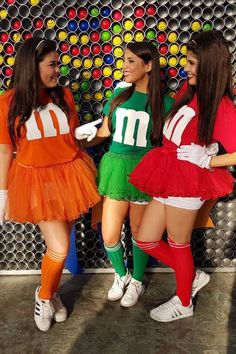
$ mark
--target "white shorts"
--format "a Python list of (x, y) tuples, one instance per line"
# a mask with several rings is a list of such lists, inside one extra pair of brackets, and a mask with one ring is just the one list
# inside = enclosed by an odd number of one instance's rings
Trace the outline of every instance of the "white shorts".
[(163, 204), (179, 208), (187, 209), (192, 210), (199, 210), (204, 203), (204, 200), (201, 200), (201, 198), (193, 197), (171, 197), (165, 198), (157, 197), (153, 197), (154, 200), (158, 201)]
[(128, 201), (131, 203), (138, 205), (146, 205), (150, 202), (144, 201)]

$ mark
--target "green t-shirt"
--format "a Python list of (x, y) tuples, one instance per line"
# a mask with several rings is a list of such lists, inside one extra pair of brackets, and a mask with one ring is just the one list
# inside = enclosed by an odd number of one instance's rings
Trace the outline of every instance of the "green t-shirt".
[[(112, 114), (112, 128), (109, 152), (110, 151), (114, 153), (136, 155), (138, 156), (146, 154), (152, 147), (151, 139), (152, 123), (150, 105), (145, 112), (145, 107), (148, 94), (134, 91), (133, 95), (126, 101), (115, 109)], [(107, 117), (110, 110), (110, 106), (113, 99), (115, 97), (127, 88), (117, 88), (114, 92), (111, 98), (104, 106), (103, 112)], [(168, 96), (164, 96), (164, 112), (167, 113), (171, 107), (174, 100)]]

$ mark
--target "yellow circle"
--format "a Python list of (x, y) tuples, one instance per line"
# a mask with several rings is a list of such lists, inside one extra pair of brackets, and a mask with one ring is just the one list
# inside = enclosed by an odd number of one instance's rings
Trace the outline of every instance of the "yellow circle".
[(7, 10), (3, 9), (1, 10), (0, 11), (0, 19), (2, 19), (6, 18), (8, 14)]
[(159, 59), (160, 65), (161, 67), (166, 66), (167, 62), (166, 58), (162, 56), (161, 55)]
[(80, 112), (80, 106), (81, 105), (77, 104), (75, 106), (77, 112)]
[(135, 41), (140, 42), (142, 42), (144, 40), (144, 36), (143, 32), (139, 31), (137, 31), (134, 36)]
[(8, 57), (6, 61), (6, 62), (9, 66), (13, 66), (15, 61), (14, 57)]
[(185, 67), (186, 63), (187, 65), (187, 61), (186, 57), (181, 57), (179, 61), (180, 66)]
[(12, 37), (12, 38), (14, 42), (19, 42), (21, 40), (21, 36), (19, 32), (15, 32)]
[(133, 23), (134, 22), (128, 19), (126, 19), (125, 21), (124, 19), (123, 26), (126, 30), (128, 30), (132, 29), (134, 25)]
[(92, 99), (92, 95), (88, 92), (86, 92), (82, 94), (82, 98), (86, 101), (90, 101)]
[(98, 91), (94, 93), (94, 99), (98, 101), (101, 101), (103, 99), (103, 95), (102, 92)]
[(94, 60), (94, 64), (96, 67), (100, 67), (102, 65), (103, 61), (101, 57), (95, 57)]
[(184, 55), (188, 54), (187, 53), (187, 49), (186, 45), (182, 45), (180, 49), (180, 52)]
[(82, 78), (88, 80), (90, 79), (91, 75), (90, 71), (86, 70), (83, 70), (81, 74)]
[(167, 27), (167, 23), (164, 21), (160, 21), (157, 25), (158, 30), (161, 30), (162, 31), (166, 29)]
[(40, 1), (41, 0), (31, 0), (29, 1), (31, 5), (38, 5)]
[(82, 63), (80, 59), (75, 58), (75, 59), (72, 60), (72, 63), (73, 67), (77, 68), (81, 67)]
[(198, 21), (193, 21), (191, 27), (193, 31), (197, 31), (200, 30), (201, 26), (201, 23)]
[(82, 45), (83, 43), (83, 45), (88, 43), (89, 41), (89, 36), (85, 34), (84, 34), (80, 36), (80, 41)]
[(122, 43), (122, 38), (120, 36), (116, 35), (112, 38), (112, 41), (113, 45), (118, 46)]
[(73, 34), (69, 36), (69, 42), (73, 45), (77, 43), (78, 41), (78, 36), (74, 34)]
[(71, 57), (69, 55), (65, 54), (63, 56), (62, 54), (61, 60), (63, 64), (67, 64), (70, 63), (71, 59)]
[(178, 37), (176, 33), (177, 32), (170, 32), (168, 36), (168, 40), (171, 42), (176, 42), (176, 41)]
[(92, 67), (92, 60), (88, 58), (87, 58), (83, 60), (83, 66), (88, 69)]
[(176, 44), (172, 44), (170, 47), (170, 53), (173, 54), (177, 54), (179, 51), (179, 46)]
[(3, 62), (3, 57), (4, 56), (0, 55), (0, 66)]
[(3, 50), (3, 46), (4, 45), (0, 44), (0, 52), (4, 51)]
[(74, 81), (73, 80), (70, 84), (70, 86), (73, 91), (77, 91), (79, 88), (79, 83)]
[(124, 42), (128, 43), (132, 41), (133, 40), (133, 36), (132, 32), (125, 32), (123, 37), (124, 41)]
[(55, 27), (56, 23), (54, 19), (51, 18), (47, 20), (46, 23), (47, 28), (50, 28), (51, 29)]
[(88, 122), (92, 121), (92, 117), (91, 113), (86, 113), (83, 118), (86, 122)]
[(66, 39), (67, 37), (67, 33), (64, 31), (59, 31), (57, 35), (58, 37), (58, 39), (62, 40), (62, 41)]
[(116, 79), (121, 79), (123, 75), (121, 70), (115, 69), (113, 72), (113, 77)]
[(122, 59), (117, 59), (116, 58), (115, 63), (116, 68), (121, 69), (123, 66), (124, 60)]
[(169, 66), (174, 67), (178, 64), (178, 59), (175, 57), (170, 57), (168, 60), (168, 62)]
[(104, 66), (102, 70), (103, 75), (106, 76), (110, 76), (112, 72), (112, 69), (110, 67), (106, 66)]
[(122, 47), (116, 47), (113, 52), (114, 56), (117, 57), (122, 57), (124, 52)]
[(11, 86), (10, 85), (11, 79), (7, 79), (6, 84), (7, 87)]

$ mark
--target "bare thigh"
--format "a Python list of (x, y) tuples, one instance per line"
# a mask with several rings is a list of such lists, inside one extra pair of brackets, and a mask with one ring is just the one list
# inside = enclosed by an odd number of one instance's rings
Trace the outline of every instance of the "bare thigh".
[(144, 213), (147, 206), (147, 204), (137, 204), (130, 202), (130, 209), (129, 213), (131, 232), (134, 239), (137, 239), (138, 235), (138, 234)]
[(113, 200), (107, 197), (103, 201), (102, 222), (102, 234), (105, 245), (111, 247), (116, 245), (119, 241), (121, 236), (122, 226), (125, 219), (128, 213), (129, 209), (129, 201), (123, 201)]
[(160, 201), (152, 200), (147, 206), (144, 213), (138, 235), (138, 240), (145, 242), (152, 241), (158, 241), (161, 239), (166, 228), (166, 222), (165, 207), (162, 203), (158, 202)]
[(166, 216), (167, 232), (169, 236), (170, 236), (172, 240), (178, 243), (186, 243), (190, 241), (193, 229), (194, 224), (198, 213), (198, 210), (192, 210), (180, 208), (178, 208), (166, 205), (165, 207), (166, 209)]
[(70, 229), (69, 231), (70, 224), (67, 223), (69, 222), (61, 221), (54, 221), (50, 222), (44, 221), (40, 221), (38, 225), (44, 237), (47, 248), (59, 254), (66, 254), (68, 253), (69, 245), (69, 241)]

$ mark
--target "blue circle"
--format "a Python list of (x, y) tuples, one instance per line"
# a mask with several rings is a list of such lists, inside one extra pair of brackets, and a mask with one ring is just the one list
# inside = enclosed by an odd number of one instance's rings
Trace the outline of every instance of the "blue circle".
[(112, 55), (108, 54), (104, 56), (104, 62), (107, 64), (112, 64), (114, 61), (114, 57)]
[(88, 21), (86, 20), (81, 20), (79, 23), (79, 29), (82, 31), (87, 31), (89, 27)]
[(78, 27), (77, 22), (78, 21), (72, 20), (68, 22), (68, 29), (71, 31), (76, 31)]
[(103, 17), (108, 17), (111, 13), (111, 9), (109, 7), (106, 6), (102, 7), (102, 8), (100, 12)]
[(90, 23), (90, 27), (93, 29), (97, 29), (99, 27), (100, 23), (98, 19), (96, 18), (91, 18)]
[(187, 72), (183, 69), (185, 68), (181, 68), (179, 71), (179, 73), (180, 77), (185, 78), (187, 77)]

